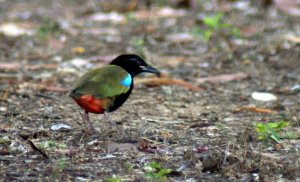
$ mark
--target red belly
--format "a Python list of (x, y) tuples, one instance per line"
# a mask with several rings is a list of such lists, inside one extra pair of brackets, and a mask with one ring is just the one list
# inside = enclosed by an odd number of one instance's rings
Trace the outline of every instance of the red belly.
[(104, 113), (105, 110), (108, 109), (109, 103), (110, 103), (110, 99), (97, 99), (90, 95), (84, 95), (77, 99), (75, 99), (75, 100), (77, 104), (87, 111), (93, 113), (98, 113), (96, 114)]

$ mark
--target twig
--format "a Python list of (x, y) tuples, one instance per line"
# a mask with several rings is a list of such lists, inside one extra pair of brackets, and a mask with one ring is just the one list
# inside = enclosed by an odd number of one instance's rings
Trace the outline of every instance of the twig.
[(49, 158), (46, 153), (36, 147), (32, 141), (28, 140), (27, 141), (30, 145), (32, 149), (38, 152), (42, 155), (47, 159), (49, 159)]

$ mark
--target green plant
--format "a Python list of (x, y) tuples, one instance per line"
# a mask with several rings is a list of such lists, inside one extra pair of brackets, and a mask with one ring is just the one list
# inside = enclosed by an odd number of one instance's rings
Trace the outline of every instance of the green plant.
[(54, 181), (59, 178), (59, 176), (65, 167), (66, 167), (67, 163), (65, 158), (62, 158), (55, 162), (53, 169), (53, 173), (52, 173), (51, 177), (53, 180)]
[(232, 24), (225, 23), (222, 21), (223, 19), (224, 14), (220, 13), (217, 13), (216, 15), (209, 17), (207, 17), (203, 18), (203, 24), (207, 27), (204, 29), (203, 30), (198, 27), (196, 27), (192, 29), (192, 33), (198, 35), (200, 34), (205, 40), (209, 40), (213, 34), (218, 33), (224, 32), (224, 30), (226, 30), (228, 31), (230, 36), (239, 37), (241, 37), (240, 30), (231, 25)]
[(129, 12), (125, 14), (126, 17), (128, 21), (137, 21), (137, 18), (136, 20), (135, 16), (133, 12)]
[(145, 57), (145, 53), (146, 49), (145, 46), (145, 42), (143, 38), (137, 38), (133, 40), (132, 43), (131, 42), (134, 52), (135, 52), (142, 57)]
[(43, 19), (42, 25), (38, 28), (37, 32), (37, 36), (41, 39), (43, 39), (47, 38), (48, 35), (57, 35), (61, 29), (59, 23), (55, 21), (49, 19), (45, 19), (44, 21)]
[(105, 179), (104, 181), (107, 182), (121, 182), (121, 180), (117, 177), (114, 175), (113, 176)]
[(133, 165), (131, 163), (127, 162), (124, 164), (124, 167), (128, 173), (132, 173), (133, 169)]
[(48, 149), (52, 150), (57, 149), (63, 149), (67, 147), (64, 143), (59, 143), (55, 141), (51, 140), (47, 141), (45, 141), (38, 144), (37, 145), (38, 148), (44, 149)]
[(3, 144), (7, 145), (11, 144), (11, 141), (8, 136), (0, 136), (0, 145), (4, 145)]
[(154, 181), (167, 181), (167, 176), (171, 171), (171, 169), (164, 168), (158, 163), (154, 161), (144, 166), (144, 170), (146, 171), (146, 178), (147, 178)]
[(280, 142), (280, 139), (279, 132), (289, 124), (286, 121), (282, 120), (283, 121), (265, 123), (256, 123), (255, 126), (256, 131), (258, 134), (258, 139), (264, 141), (265, 143), (269, 143), (272, 141), (274, 141), (278, 143)]

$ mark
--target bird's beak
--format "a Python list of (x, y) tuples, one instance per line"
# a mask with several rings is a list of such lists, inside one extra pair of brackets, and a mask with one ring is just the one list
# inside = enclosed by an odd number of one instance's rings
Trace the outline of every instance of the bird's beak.
[(148, 65), (146, 66), (140, 66), (140, 67), (142, 71), (142, 72), (146, 72), (156, 74), (158, 76), (160, 76), (161, 72), (154, 68)]

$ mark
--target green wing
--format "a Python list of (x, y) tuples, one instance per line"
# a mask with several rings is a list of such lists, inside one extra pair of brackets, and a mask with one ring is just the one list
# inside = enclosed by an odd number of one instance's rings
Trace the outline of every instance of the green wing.
[(104, 67), (95, 69), (89, 71), (80, 78), (75, 84), (72, 89), (72, 91), (71, 95), (75, 96), (86, 95), (91, 95), (95, 97), (96, 98), (102, 98), (113, 97), (122, 94), (126, 93), (130, 88), (130, 87), (131, 86), (122, 84), (122, 81), (127, 78), (130, 77), (130, 84), (132, 81), (132, 79), (128, 72), (126, 71), (122, 68), (118, 66), (113, 65), (109, 65)]

